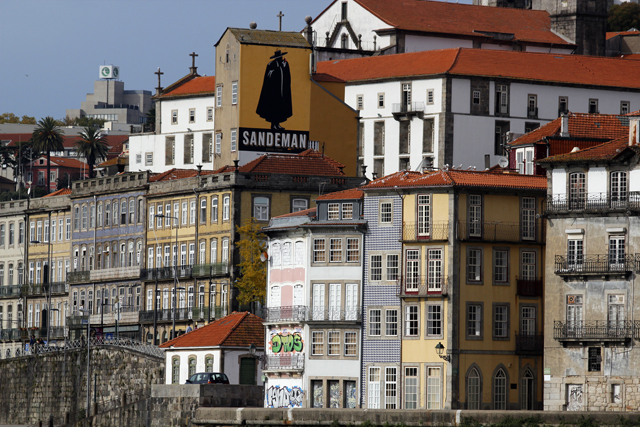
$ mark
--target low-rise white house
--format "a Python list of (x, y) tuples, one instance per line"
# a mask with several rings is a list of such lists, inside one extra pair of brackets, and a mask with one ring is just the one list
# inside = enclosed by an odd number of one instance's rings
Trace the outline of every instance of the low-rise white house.
[(262, 324), (262, 319), (248, 312), (235, 312), (203, 327), (187, 333), (165, 343), (159, 347), (165, 350), (166, 370), (166, 384), (184, 384), (192, 374), (204, 372), (219, 372), (227, 374), (230, 384), (262, 385), (262, 370), (259, 363), (260, 357), (263, 353), (264, 331)]

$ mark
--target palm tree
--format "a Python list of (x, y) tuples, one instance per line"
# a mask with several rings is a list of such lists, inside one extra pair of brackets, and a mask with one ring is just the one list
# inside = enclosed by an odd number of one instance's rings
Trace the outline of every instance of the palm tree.
[(46, 179), (47, 185), (46, 192), (50, 193), (50, 172), (51, 168), (50, 159), (51, 151), (63, 151), (63, 136), (64, 132), (59, 129), (57, 121), (53, 117), (49, 116), (38, 122), (37, 126), (33, 131), (31, 140), (33, 144), (34, 150), (42, 153), (46, 152), (47, 156), (47, 175)]
[(89, 179), (93, 178), (94, 168), (98, 160), (106, 159), (109, 151), (109, 148), (106, 137), (101, 134), (101, 131), (93, 127), (85, 127), (83, 131), (80, 134), (81, 138), (82, 139), (76, 142), (76, 146), (78, 157), (85, 157), (89, 168)]

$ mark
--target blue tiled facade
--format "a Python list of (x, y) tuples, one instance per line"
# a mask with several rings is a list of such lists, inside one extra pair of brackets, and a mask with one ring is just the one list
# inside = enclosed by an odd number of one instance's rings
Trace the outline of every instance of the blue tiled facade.
[[(368, 229), (365, 240), (364, 253), (363, 318), (363, 332), (361, 386), (361, 403), (363, 408), (367, 408), (366, 394), (367, 390), (367, 374), (368, 366), (372, 364), (391, 364), (400, 366), (401, 358), (401, 323), (400, 300), (396, 295), (396, 282), (383, 282), (374, 284), (370, 283), (370, 261), (372, 252), (381, 253), (398, 253), (399, 257), (399, 273), (401, 269), (401, 265), (402, 207), (402, 200), (397, 194), (393, 193), (385, 196), (365, 194), (364, 203), (364, 218), (368, 224)], [(369, 307), (398, 307), (398, 335), (394, 338), (385, 338), (384, 334), (373, 339), (369, 337)], [(382, 200), (392, 201), (392, 224), (380, 226), (379, 219), (379, 207)], [(386, 327), (382, 318), (382, 328)], [(381, 314), (384, 318), (384, 310)]]

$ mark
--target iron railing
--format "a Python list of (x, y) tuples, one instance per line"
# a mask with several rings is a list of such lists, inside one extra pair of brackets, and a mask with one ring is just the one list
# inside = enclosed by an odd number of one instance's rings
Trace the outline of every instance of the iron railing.
[(300, 370), (304, 369), (304, 354), (298, 353), (287, 353), (289, 354), (267, 355), (266, 360), (266, 370)]
[(543, 295), (543, 283), (542, 279), (527, 280), (521, 279), (517, 279), (517, 294), (520, 296), (539, 297)]
[(306, 320), (307, 312), (307, 306), (284, 306), (282, 307), (270, 307), (264, 308), (264, 318), (266, 322), (278, 322), (287, 321), (302, 322)]
[(458, 239), (465, 241), (508, 242), (520, 242), (543, 243), (545, 235), (544, 227), (541, 220), (537, 220), (528, 226), (524, 226), (518, 222), (476, 222), (458, 221)]
[[(216, 276), (225, 275), (229, 274), (229, 263), (212, 263), (210, 264), (202, 264), (177, 266), (177, 271), (178, 278), (190, 278)], [(160, 280), (173, 279), (176, 267), (172, 266), (171, 267), (167, 267), (144, 269), (140, 269), (140, 279), (143, 280)]]
[(613, 196), (609, 193), (585, 193), (574, 197), (565, 194), (559, 195), (551, 195), (547, 196), (545, 213), (565, 213), (574, 211), (578, 211), (588, 213), (599, 213), (611, 211), (636, 211), (640, 210), (640, 192), (635, 191), (633, 192), (626, 192)]
[(2, 341), (6, 341), (17, 340), (21, 339), (21, 329), (19, 328), (14, 328), (10, 329), (2, 329), (0, 332), (0, 338)]
[(543, 354), (544, 346), (544, 336), (541, 334), (530, 335), (526, 335), (516, 334), (516, 354)]
[(413, 102), (409, 103), (392, 103), (392, 113), (403, 113), (420, 112), (424, 112), (425, 108), (424, 102)]
[(449, 276), (440, 276), (432, 277), (416, 275), (400, 276), (398, 282), (396, 289), (396, 295), (400, 297), (442, 297), (448, 295), (450, 280)]
[(52, 282), (49, 284), (44, 283), (38, 284), (28, 284), (22, 285), (22, 295), (31, 296), (38, 296), (47, 295), (49, 291), (49, 285), (51, 294), (63, 294), (68, 293), (69, 285), (65, 282)]
[(555, 256), (555, 274), (560, 275), (610, 274), (622, 274), (634, 271), (639, 271), (640, 263), (640, 254), (627, 254), (623, 255), (603, 254), (577, 254), (572, 256), (558, 255)]
[(71, 284), (86, 283), (90, 282), (90, 271), (86, 270), (87, 271), (72, 271), (67, 273), (67, 282)]
[(355, 306), (347, 309), (329, 308), (322, 308), (310, 307), (308, 314), (308, 321), (315, 322), (319, 321), (328, 322), (361, 322), (361, 311), (359, 306)]
[(432, 241), (437, 240), (449, 240), (449, 221), (443, 221), (441, 222), (422, 223), (420, 222), (403, 222), (403, 241), (419, 241), (428, 240)]
[[(205, 307), (179, 308), (175, 309), (175, 321), (196, 320), (201, 320), (218, 319), (227, 315), (228, 308), (221, 306), (216, 306), (212, 307)], [(166, 322), (173, 321), (173, 309), (160, 309), (158, 310), (145, 310), (140, 312), (139, 317), (141, 323), (153, 323), (155, 316), (156, 322)]]
[[(113, 347), (124, 348), (142, 353), (157, 358), (164, 358), (164, 350), (161, 349), (154, 345), (132, 339), (124, 338), (114, 338), (110, 339), (102, 338), (90, 338), (89, 343), (90, 347)], [(10, 355), (10, 351), (4, 354), (5, 358), (27, 356), (33, 356), (55, 352), (59, 352), (69, 350), (86, 349), (87, 344), (86, 340), (67, 340), (59, 342), (60, 345), (33, 345), (28, 351), (16, 350), (13, 356)]]
[(0, 286), (0, 298), (8, 298), (19, 297), (21, 294), (22, 289), (22, 285), (10, 285), (6, 286)]
[(228, 263), (211, 263), (209, 264), (197, 264), (192, 266), (192, 277), (209, 277), (210, 275), (214, 276), (227, 275), (229, 272), (229, 267)]
[(618, 341), (631, 339), (640, 327), (640, 321), (617, 321), (596, 320), (592, 321), (569, 322), (563, 321), (554, 321), (554, 339), (559, 340), (609, 340)]

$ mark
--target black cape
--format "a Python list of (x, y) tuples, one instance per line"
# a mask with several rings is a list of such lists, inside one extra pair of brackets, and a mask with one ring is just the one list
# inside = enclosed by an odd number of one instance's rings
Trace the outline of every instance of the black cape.
[(291, 87), (291, 80), (289, 64), (280, 57), (275, 59), (267, 64), (262, 88), (256, 112), (261, 117), (271, 123), (282, 123), (292, 116)]

